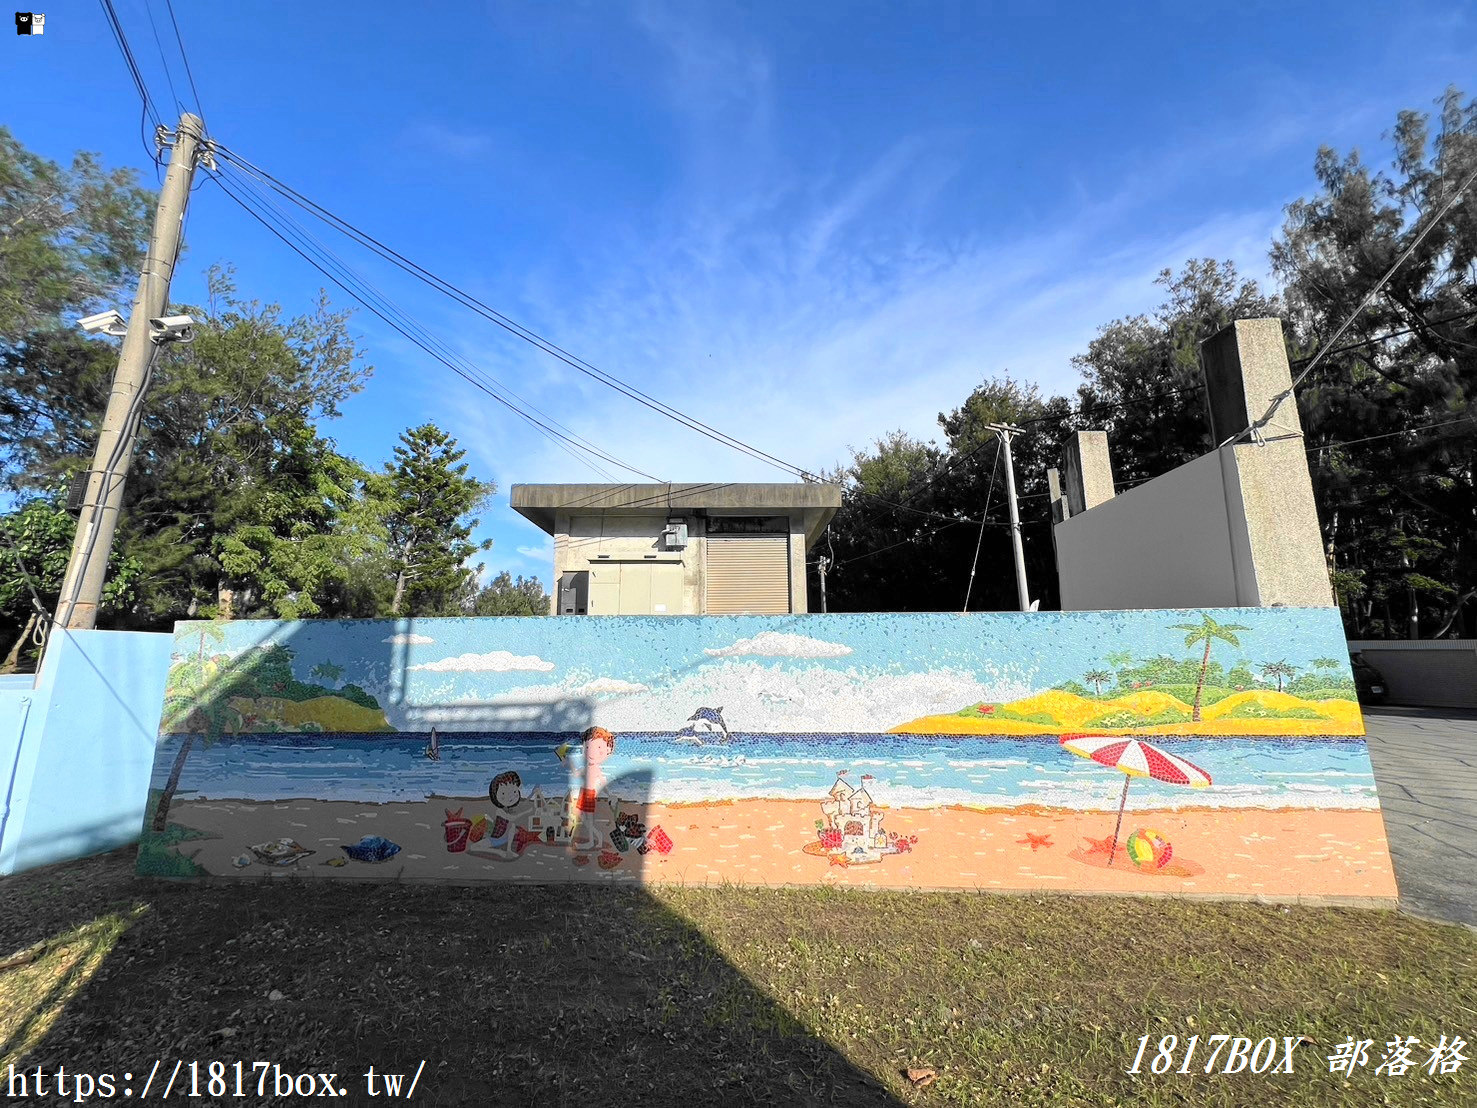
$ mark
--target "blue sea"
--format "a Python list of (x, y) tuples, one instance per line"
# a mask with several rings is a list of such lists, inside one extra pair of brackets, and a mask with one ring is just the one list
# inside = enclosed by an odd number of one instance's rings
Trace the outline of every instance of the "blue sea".
[[(1117, 809), (1125, 776), (1063, 750), (1054, 736), (1019, 738), (854, 734), (736, 734), (724, 745), (684, 746), (669, 733), (620, 732), (616, 751), (604, 765), (608, 794), (630, 801), (685, 802), (765, 798), (821, 800), (842, 771), (853, 787), (865, 782), (877, 803), (893, 807), (1049, 805), (1086, 809)], [(561, 734), (443, 733), (438, 762), (425, 757), (429, 734), (229, 737), (206, 748), (198, 740), (188, 756), (179, 787), (182, 796), (276, 801), (299, 798), (364, 802), (420, 801), (430, 797), (482, 797), (492, 777), (509, 769), (519, 773), (525, 795), (537, 786), (554, 796), (579, 787), (578, 744), (566, 767), (554, 749), (572, 738)], [(1363, 739), (1153, 739), (1155, 745), (1190, 761), (1211, 774), (1213, 786), (1194, 790), (1135, 777), (1128, 791), (1130, 809), (1194, 806), (1237, 808), (1377, 808), (1378, 801), (1370, 762)], [(158, 744), (153, 786), (162, 788), (183, 737), (172, 735)]]

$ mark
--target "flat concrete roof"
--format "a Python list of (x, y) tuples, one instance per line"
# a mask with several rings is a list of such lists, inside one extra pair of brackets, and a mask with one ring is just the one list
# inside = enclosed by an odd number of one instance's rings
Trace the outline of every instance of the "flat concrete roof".
[(510, 491), (510, 506), (550, 535), (554, 533), (556, 511), (589, 512), (616, 511), (658, 515), (701, 512), (720, 514), (727, 512), (758, 513), (769, 511), (787, 514), (799, 509), (815, 511), (821, 515), (808, 531), (808, 538), (813, 542), (841, 505), (842, 491), (839, 485), (816, 483), (705, 483), (591, 484), (514, 484)]

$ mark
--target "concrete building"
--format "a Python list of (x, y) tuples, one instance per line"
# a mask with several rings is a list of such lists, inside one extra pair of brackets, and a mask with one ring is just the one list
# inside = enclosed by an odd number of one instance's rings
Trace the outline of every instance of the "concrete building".
[[(1052, 506), (1053, 530), (1063, 610), (1237, 606), (1334, 606), (1296, 400), (1288, 397), (1254, 439), (1226, 445), (1116, 496), (1107, 436), (1101, 431), (1078, 432), (1066, 442), (1061, 489)], [(1274, 319), (1239, 320), (1202, 344), (1207, 412), (1213, 442), (1224, 443), (1251, 427), (1292, 384), (1280, 320)]]
[(633, 615), (658, 614), (799, 614), (808, 611), (805, 560), (841, 504), (840, 487), (816, 483), (790, 484), (516, 484), (511, 489), (511, 507), (555, 539), (553, 614)]

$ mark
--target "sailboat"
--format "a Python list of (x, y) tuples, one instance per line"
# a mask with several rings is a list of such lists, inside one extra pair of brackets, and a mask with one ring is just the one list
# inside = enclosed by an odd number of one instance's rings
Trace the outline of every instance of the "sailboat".
[(436, 727), (433, 725), (428, 746), (424, 752), (425, 757), (431, 760), (440, 760), (439, 740)]

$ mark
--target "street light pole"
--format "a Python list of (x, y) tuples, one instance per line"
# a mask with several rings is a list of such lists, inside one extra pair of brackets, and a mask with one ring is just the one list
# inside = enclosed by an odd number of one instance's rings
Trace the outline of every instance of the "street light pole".
[(985, 426), (997, 433), (1002, 443), (1004, 455), (1010, 526), (1013, 548), (1019, 608), (1022, 613), (1031, 609), (1026, 577), (1023, 547), (1011, 448), (1012, 436), (1023, 432), (1021, 428), (1013, 425), (992, 423)]

